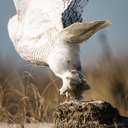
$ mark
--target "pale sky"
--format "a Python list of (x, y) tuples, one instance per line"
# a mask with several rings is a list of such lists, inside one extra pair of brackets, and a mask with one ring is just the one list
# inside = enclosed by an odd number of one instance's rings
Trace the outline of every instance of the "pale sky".
[[(87, 7), (87, 11), (85, 15), (85, 19), (89, 20), (92, 19), (92, 20), (96, 19), (100, 19), (111, 20), (112, 22), (112, 26), (106, 29), (105, 30), (105, 31), (107, 35), (109, 44), (110, 44), (111, 48), (117, 51), (126, 52), (128, 48), (128, 0), (90, 0), (90, 2)], [(88, 42), (82, 49), (82, 55), (85, 56), (87, 52), (88, 55), (97, 54), (101, 49), (98, 42), (99, 42), (98, 37), (100, 33), (100, 32), (94, 35)]]
[[(112, 27), (108, 28), (105, 30), (107, 34), (110, 45), (112, 48), (124, 51), (127, 51), (128, 47), (128, 13), (127, 15), (128, 9), (128, 0), (90, 0), (90, 1), (87, 7), (86, 8), (85, 19), (89, 20), (100, 19), (104, 19), (111, 20), (113, 24)], [(9, 56), (13, 56), (15, 52), (13, 51), (15, 51), (8, 36), (7, 26), (8, 20), (11, 16), (15, 14), (15, 9), (13, 4), (13, 0), (1, 0), (0, 3), (0, 46), (0, 55)], [(98, 43), (99, 42), (98, 37), (100, 33), (98, 33), (90, 39), (82, 48), (82, 56), (91, 56), (94, 54), (98, 54), (96, 53), (102, 49)]]

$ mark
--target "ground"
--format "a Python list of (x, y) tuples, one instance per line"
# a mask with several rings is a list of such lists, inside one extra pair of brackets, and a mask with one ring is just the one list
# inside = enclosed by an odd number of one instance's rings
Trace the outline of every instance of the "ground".
[(49, 128), (53, 128), (53, 124), (44, 123), (32, 124), (28, 124), (24, 125), (24, 127), (22, 125), (10, 124), (5, 123), (1, 123), (0, 126), (0, 128)]

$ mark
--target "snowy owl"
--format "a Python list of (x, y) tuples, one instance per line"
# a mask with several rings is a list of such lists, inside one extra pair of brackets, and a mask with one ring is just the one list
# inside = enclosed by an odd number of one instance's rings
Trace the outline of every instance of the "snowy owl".
[(67, 94), (72, 91), (77, 92), (80, 84), (82, 80), (80, 74), (81, 67), (80, 60), (80, 44), (88, 39), (95, 33), (99, 30), (104, 28), (112, 24), (108, 21), (100, 21), (102, 20), (94, 21), (83, 21), (82, 15), (85, 7), (89, 0), (13, 0), (16, 8), (16, 15), (12, 17), (9, 21), (8, 26), (9, 35), (19, 55), (25, 60), (35, 64), (46, 65), (51, 69), (54, 74), (62, 80), (63, 84), (60, 90), (60, 94), (63, 95)]

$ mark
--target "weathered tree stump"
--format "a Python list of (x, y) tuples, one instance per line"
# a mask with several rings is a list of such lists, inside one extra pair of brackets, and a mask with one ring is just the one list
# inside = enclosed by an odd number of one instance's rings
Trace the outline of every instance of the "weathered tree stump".
[(83, 102), (70, 101), (71, 102), (66, 102), (59, 105), (56, 110), (54, 114), (55, 123), (55, 127), (58, 128), (128, 128), (128, 127), (125, 127), (120, 120), (121, 116), (120, 116), (118, 111), (117, 109), (112, 107), (112, 105), (106, 102), (102, 101)]

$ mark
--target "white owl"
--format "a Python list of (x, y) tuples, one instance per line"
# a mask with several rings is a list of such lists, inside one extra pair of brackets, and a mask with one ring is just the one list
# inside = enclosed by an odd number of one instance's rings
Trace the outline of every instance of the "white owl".
[(16, 50), (22, 58), (35, 64), (46, 65), (50, 68), (57, 77), (61, 78), (63, 84), (60, 90), (60, 94), (66, 94), (70, 93), (74, 91), (77, 94), (79, 94), (79, 87), (82, 80), (80, 73), (81, 68), (80, 61), (80, 44), (88, 39), (95, 33), (99, 30), (108, 26), (111, 24), (109, 21), (86, 21), (82, 22), (82, 14), (86, 5), (88, 2), (88, 0), (14, 0), (15, 5), (17, 13), (9, 20), (8, 29), (10, 37), (13, 43)]

